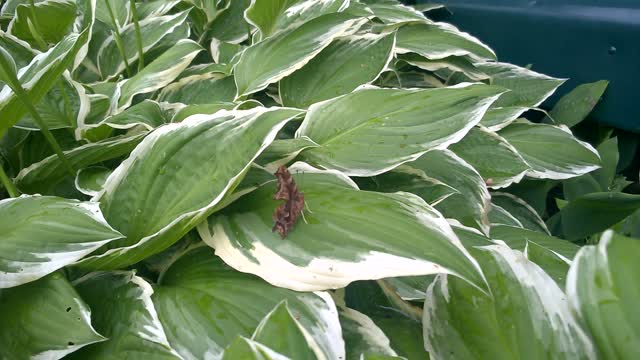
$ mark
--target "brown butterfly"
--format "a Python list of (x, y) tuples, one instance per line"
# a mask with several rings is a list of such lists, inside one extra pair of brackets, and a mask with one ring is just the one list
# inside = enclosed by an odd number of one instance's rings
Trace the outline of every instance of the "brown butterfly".
[(277, 231), (284, 240), (289, 231), (293, 228), (305, 205), (303, 193), (299, 192), (294, 180), (288, 170), (285, 166), (281, 166), (275, 173), (278, 184), (278, 188), (274, 197), (277, 200), (285, 200), (285, 202), (276, 208), (273, 214), (274, 226), (272, 230), (273, 232)]

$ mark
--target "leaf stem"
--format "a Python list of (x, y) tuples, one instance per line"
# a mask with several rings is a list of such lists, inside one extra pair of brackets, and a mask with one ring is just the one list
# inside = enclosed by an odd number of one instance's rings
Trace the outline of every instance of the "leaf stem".
[(75, 172), (72, 167), (55, 138), (46, 125), (46, 124), (37, 111), (34, 105), (20, 83), (16, 74), (12, 71), (12, 67), (8, 63), (5, 58), (0, 56), (0, 67), (7, 76), (7, 84), (15, 93), (18, 98), (27, 109), (38, 126), (46, 139), (64, 166), (71, 176), (75, 176)]
[(141, 71), (144, 67), (144, 57), (142, 41), (141, 33), (138, 18), (135, 2), (135, 0), (130, 0), (130, 4), (133, 20), (136, 36), (137, 46), (139, 55), (138, 66), (138, 71)]
[(0, 163), (0, 181), (4, 186), (8, 193), (10, 197), (14, 198), (19, 196), (19, 193), (17, 189), (11, 180), (7, 175), (4, 170), (3, 166)]
[(129, 64), (123, 44), (119, 29), (120, 29), (119, 25), (116, 19), (112, 8), (109, 0), (104, 0), (109, 13), (110, 18), (113, 26), (115, 30), (113, 34), (116, 44), (125, 64), (126, 71), (128, 76), (131, 77), (132, 75), (131, 69)]

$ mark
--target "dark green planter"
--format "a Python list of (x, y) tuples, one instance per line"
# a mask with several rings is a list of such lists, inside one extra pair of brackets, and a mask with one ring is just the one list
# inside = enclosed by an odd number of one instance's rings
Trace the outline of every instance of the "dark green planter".
[[(443, 20), (454, 24), (484, 41), (496, 51), (501, 60), (521, 65), (532, 64), (534, 70), (553, 76), (571, 79), (555, 94), (555, 99), (580, 84), (605, 79), (611, 82), (602, 102), (598, 105), (592, 117), (601, 123), (640, 133), (640, 93), (637, 86), (640, 81), (640, 0), (443, 0), (437, 2), (446, 4), (451, 13), (441, 12), (436, 14)], [(435, 1), (417, 0), (422, 3)]]

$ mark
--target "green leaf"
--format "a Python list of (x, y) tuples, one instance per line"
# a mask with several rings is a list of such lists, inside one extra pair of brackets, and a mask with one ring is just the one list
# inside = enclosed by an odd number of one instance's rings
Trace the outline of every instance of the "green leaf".
[[(142, 141), (146, 134), (144, 133), (139, 135), (115, 137), (94, 143), (90, 143), (64, 152), (66, 157), (74, 168), (79, 169), (108, 160), (127, 155)], [(25, 193), (46, 193), (54, 186), (60, 182), (69, 175), (66, 169), (56, 155), (52, 155), (21, 170), (15, 180), (17, 186)]]
[(280, 303), (269, 313), (264, 318), (257, 327), (253, 335), (252, 340), (256, 341), (266, 346), (275, 351), (292, 359), (319, 359), (331, 354), (313, 353), (320, 350), (314, 340), (314, 339), (306, 337), (302, 325), (295, 319), (287, 305), (286, 299)]
[(477, 68), (468, 57), (460, 56), (451, 56), (441, 59), (431, 60), (414, 53), (403, 54), (398, 56), (399, 60), (400, 60), (418, 68), (432, 72), (437, 72), (438, 70), (447, 69), (454, 72), (460, 72), (467, 76), (472, 80), (486, 80), (489, 76)]
[(596, 359), (593, 345), (572, 314), (563, 292), (549, 276), (539, 267), (525, 258), (520, 252), (512, 250), (504, 245), (497, 244), (480, 248), (472, 252), (482, 265), (491, 289), (492, 297), (481, 293), (458, 279), (440, 274), (428, 288), (425, 303), (423, 324), (425, 345), (431, 356), (436, 358), (499, 359)]
[(602, 357), (608, 359), (634, 359), (640, 351), (640, 317), (637, 311), (637, 301), (640, 291), (637, 280), (640, 275), (640, 267), (636, 257), (640, 250), (640, 241), (629, 238), (607, 231), (602, 236), (597, 246), (585, 246), (578, 253), (570, 270), (567, 282), (567, 295), (571, 306), (590, 333)]
[(191, 40), (180, 40), (179, 42), (164, 53), (131, 78), (124, 80), (118, 84), (121, 91), (121, 96), (118, 102), (118, 109), (122, 110), (130, 106), (134, 96), (138, 94), (145, 94), (162, 88), (173, 81), (191, 62), (199, 52), (203, 50), (197, 43)]
[(353, 360), (360, 359), (361, 355), (367, 353), (375, 354), (379, 355), (396, 356), (396, 352), (392, 349), (388, 338), (380, 328), (366, 315), (345, 306), (338, 306), (339, 316), (343, 335), (346, 345), (346, 360)]
[(110, 244), (106, 252), (84, 260), (79, 266), (91, 269), (114, 269), (135, 263), (170, 246), (212, 212), (227, 192), (233, 190), (248, 169), (250, 164), (271, 142), (277, 133), (290, 119), (299, 115), (299, 110), (283, 108), (255, 108), (250, 110), (220, 111), (214, 114), (193, 116), (179, 123), (169, 124), (159, 128), (149, 134), (107, 180), (104, 190), (97, 199), (109, 223), (126, 235), (127, 239)]
[(5, 83), (11, 82), (12, 77), (9, 73), (16, 74), (18, 70), (11, 54), (6, 50), (0, 46), (0, 54), (3, 58), (3, 62), (7, 64), (11, 68), (5, 70), (5, 68), (0, 68), (0, 78), (1, 82)]
[(307, 339), (312, 338), (320, 351), (329, 359), (344, 358), (344, 344), (341, 335), (337, 311), (332, 299), (325, 293), (302, 293), (271, 286), (258, 278), (229, 268), (206, 247), (200, 246), (187, 252), (178, 258), (160, 277), (160, 285), (155, 290), (153, 300), (170, 343), (184, 359), (203, 359), (205, 355), (219, 358), (224, 348), (232, 342), (236, 336), (250, 336), (263, 318), (279, 303), (286, 300), (291, 313)]
[(109, 226), (103, 217), (97, 203), (82, 202), (54, 197), (26, 196), (0, 201), (0, 227), (3, 237), (0, 247), (3, 259), (0, 263), (0, 288), (14, 287), (38, 279), (78, 260), (109, 242), (122, 238), (121, 234)]
[(601, 160), (597, 151), (589, 144), (574, 137), (569, 129), (545, 124), (536, 124), (524, 120), (513, 123), (498, 133), (511, 144), (531, 167), (526, 176), (541, 179), (566, 179), (578, 176), (600, 168)]
[(486, 62), (476, 64), (478, 69), (490, 76), (491, 84), (512, 90), (503, 94), (493, 105), (481, 123), (484, 126), (496, 131), (504, 127), (512, 122), (529, 109), (538, 107), (545, 100), (554, 93), (557, 88), (564, 83), (565, 79), (558, 79), (507, 63)]
[(399, 191), (409, 192), (419, 196), (425, 200), (428, 204), (434, 206), (448, 197), (459, 192), (455, 188), (427, 175), (423, 170), (410, 166), (412, 165), (403, 164), (390, 171), (374, 177), (358, 179), (358, 183), (361, 188), (366, 190), (393, 193)]
[[(85, 90), (81, 84), (75, 81), (71, 80), (69, 74), (65, 72), (63, 79), (50, 89), (48, 93), (35, 105), (36, 110), (46, 125), (49, 130), (65, 128), (76, 128), (76, 124), (83, 123), (90, 105), (90, 100), (86, 95)], [(21, 128), (31, 130), (41, 130), (33, 119), (32, 114), (25, 114), (15, 126)]]
[(489, 227), (488, 213), (490, 208), (490, 196), (484, 180), (474, 168), (452, 152), (448, 150), (431, 150), (414, 161), (404, 165), (408, 167), (424, 173), (428, 177), (433, 178), (454, 189), (454, 193), (434, 205), (446, 217), (455, 219), (467, 226), (479, 229), (484, 233), (488, 233)]
[(106, 340), (91, 327), (91, 311), (69, 283), (61, 274), (55, 273), (34, 282), (10, 289), (0, 289), (0, 326), (3, 330), (0, 334), (0, 357), (4, 359), (58, 359), (86, 345)]
[(277, 34), (247, 48), (242, 53), (234, 71), (238, 91), (237, 97), (245, 96), (264, 89), (270, 84), (278, 81), (302, 67), (329, 45), (333, 39), (348, 34), (349, 29), (363, 22), (343, 13), (331, 13), (314, 19), (292, 30)]
[(485, 180), (489, 187), (495, 189), (506, 187), (521, 180), (529, 169), (529, 166), (515, 148), (503, 138), (495, 133), (480, 127), (477, 127), (470, 130), (468, 134), (459, 142), (452, 145), (448, 148), (476, 169)]
[(174, 8), (178, 4), (180, 3), (180, 0), (153, 0), (142, 3), (137, 3), (136, 8), (138, 15), (140, 19), (157, 17), (164, 15)]
[(583, 84), (577, 87), (558, 101), (549, 114), (550, 118), (544, 119), (559, 125), (562, 124), (572, 128), (586, 118), (597, 104), (604, 93), (609, 83), (608, 81), (602, 80), (593, 83)]
[(563, 236), (569, 239), (580, 239), (605, 230), (619, 222), (640, 208), (640, 195), (636, 195), (623, 193), (605, 192), (588, 194), (571, 201), (560, 210), (561, 226)]
[(386, 3), (375, 3), (367, 4), (365, 8), (372, 12), (374, 16), (386, 24), (398, 24), (412, 22), (423, 22), (433, 24), (432, 22), (425, 17), (423, 13), (412, 7), (403, 5), (399, 3)]
[(497, 55), (486, 45), (476, 38), (464, 32), (462, 32), (452, 25), (445, 23), (413, 23), (404, 26), (398, 29), (395, 50), (397, 54), (415, 53), (431, 60), (441, 59), (453, 56), (469, 56), (475, 59), (488, 59), (495, 60)]
[(336, 39), (303, 67), (279, 82), (279, 92), (283, 105), (301, 108), (306, 108), (315, 103), (349, 93), (361, 85), (369, 83), (376, 79), (388, 64), (391, 59), (395, 38), (395, 34), (374, 34), (354, 35)]
[[(4, 32), (0, 32), (0, 48), (1, 48), (8, 52), (9, 56), (16, 65), (16, 68), (19, 69), (28, 65), (36, 54), (36, 51), (32, 49), (30, 45), (24, 41)], [(5, 78), (0, 78), (0, 84), (0, 85), (5, 86), (1, 82), (6, 82)]]
[(177, 360), (181, 358), (170, 346), (152, 301), (151, 297), (154, 292), (150, 284), (130, 271), (121, 271), (117, 272), (98, 272), (92, 273), (74, 282), (75, 288), (93, 311), (92, 322), (97, 330), (109, 340), (85, 347), (71, 355), (70, 359), (170, 359)]
[(320, 1), (314, 0), (254, 0), (246, 11), (245, 16), (248, 22), (259, 29), (258, 40), (267, 38), (276, 33), (295, 28), (319, 16), (331, 13), (339, 12), (349, 5), (349, 1), (341, 0), (324, 0)]
[(235, 103), (213, 103), (211, 104), (203, 104), (189, 105), (182, 108), (175, 113), (170, 122), (174, 123), (182, 121), (192, 115), (199, 114), (213, 114), (220, 110), (231, 110), (237, 107)]
[(207, 35), (221, 41), (237, 44), (243, 42), (249, 37), (250, 29), (244, 18), (244, 13), (250, 2), (249, 0), (235, 0), (229, 2), (229, 5), (218, 13), (215, 18), (211, 23), (207, 32)]
[(319, 145), (314, 142), (307, 137), (303, 136), (298, 138), (290, 139), (276, 140), (269, 145), (256, 161), (256, 163), (261, 165), (266, 169), (274, 174), (278, 167), (285, 165), (295, 158), (303, 150), (319, 146)]
[[(118, 29), (123, 29), (129, 22), (131, 17), (130, 0), (109, 0), (109, 4), (111, 5), (111, 9), (118, 25)], [(95, 14), (97, 20), (108, 26), (113, 30), (115, 30), (107, 5), (107, 2), (103, 0), (101, 1), (97, 0)]]
[(550, 234), (545, 223), (535, 210), (528, 203), (514, 195), (508, 193), (496, 192), (492, 194), (492, 203), (506, 210), (511, 215), (516, 218), (522, 227), (533, 231), (537, 231), (546, 234)]
[(491, 239), (504, 241), (511, 249), (522, 251), (528, 259), (538, 265), (548, 273), (556, 282), (560, 288), (564, 288), (566, 281), (566, 276), (572, 261), (580, 247), (568, 241), (547, 235), (539, 232), (512, 226), (494, 226), (491, 230)]
[[(189, 12), (188, 10), (175, 14), (145, 19), (139, 22), (143, 48), (145, 53), (156, 46), (166, 37), (177, 31), (185, 21)], [(97, 63), (102, 78), (107, 79), (113, 78), (125, 70), (125, 64), (121, 54), (118, 49), (113, 35), (110, 35), (99, 48)], [(134, 24), (129, 24), (120, 31), (124, 50), (130, 65), (138, 59), (139, 54), (137, 48), (137, 39)], [(128, 4), (130, 1), (124, 1)], [(105, 2), (103, 0), (97, 2)]]
[[(45, 53), (42, 53), (33, 58), (30, 64), (20, 70), (19, 80), (32, 103), (37, 104), (54, 85), (58, 82), (64, 71), (72, 65), (75, 59), (76, 54), (88, 39), (89, 31), (86, 30), (79, 34), (73, 33), (67, 36), (54, 47)], [(6, 84), (0, 91), (0, 137), (6, 133), (7, 129), (11, 127), (21, 119), (27, 112), (25, 105), (21, 102), (13, 91)]]
[(234, 360), (238, 359), (249, 360), (290, 360), (289, 358), (281, 354), (279, 354), (265, 346), (250, 339), (243, 337), (237, 337), (225, 351), (222, 360)]
[(220, 102), (229, 102), (233, 101), (236, 93), (236, 87), (233, 76), (228, 76), (218, 73), (209, 73), (204, 75), (195, 75), (184, 78), (163, 88), (158, 96), (158, 101), (172, 103), (195, 104), (206, 104)]
[[(7, 30), (9, 33), (34, 45), (38, 45), (31, 29), (36, 31), (38, 37), (48, 43), (57, 43), (66, 35), (71, 31), (76, 17), (76, 1), (70, 0), (48, 0), (36, 3), (33, 10), (29, 4), (22, 4), (17, 7), (15, 15), (12, 19)], [(35, 15), (35, 20), (32, 15), (32, 11)]]
[(216, 254), (231, 266), (241, 271), (258, 275), (274, 285), (302, 291), (342, 288), (354, 280), (377, 279), (396, 276), (419, 275), (443, 272), (454, 273), (481, 288), (483, 284), (482, 275), (445, 220), (440, 214), (415, 195), (407, 193), (385, 194), (358, 190), (355, 184), (341, 173), (334, 171), (321, 171), (299, 162), (289, 169), (305, 199), (304, 219), (300, 219), (285, 240), (272, 231), (272, 213), (279, 203), (273, 199), (275, 183), (267, 183), (226, 208), (201, 225), (198, 229), (203, 240), (216, 250)]
[(512, 215), (505, 209), (497, 205), (492, 203), (489, 214), (489, 220), (492, 227), (496, 225), (506, 225), (518, 227), (523, 228), (522, 224), (517, 218)]
[(110, 127), (117, 129), (130, 129), (139, 125), (149, 130), (150, 131), (166, 123), (170, 123), (170, 119), (163, 111), (163, 107), (158, 102), (150, 100), (146, 100), (127, 108), (123, 111), (114, 115), (104, 118), (98, 125), (107, 125)]
[(92, 166), (79, 170), (76, 176), (75, 183), (76, 189), (86, 195), (91, 196), (95, 196), (103, 189), (106, 180), (113, 170), (99, 166)]
[(462, 87), (431, 89), (361, 89), (349, 94), (311, 106), (296, 136), (307, 136), (322, 146), (305, 151), (302, 156), (310, 162), (328, 168), (340, 170), (351, 176), (371, 176), (383, 173), (403, 163), (417, 159), (428, 150), (443, 148), (462, 139), (470, 129), (479, 122), (487, 108), (501, 93), (502, 89), (484, 85), (475, 84)]

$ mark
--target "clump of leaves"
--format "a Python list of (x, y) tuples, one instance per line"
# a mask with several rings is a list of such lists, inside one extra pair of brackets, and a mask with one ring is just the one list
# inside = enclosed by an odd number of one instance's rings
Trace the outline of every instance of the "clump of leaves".
[[(587, 84), (562, 101), (541, 121), (526, 120), (565, 81), (500, 61), (483, 42), (451, 25), (430, 20), (424, 13), (439, 6), (409, 7), (392, 0), (210, 0), (52, 0), (42, 1), (8, 0), (0, 7), (0, 180), (4, 188), (0, 202), (0, 358), (328, 359), (422, 358), (631, 358), (638, 353), (640, 319), (632, 316), (637, 291), (639, 242), (606, 229), (627, 229), (630, 214), (638, 207), (635, 195), (620, 192), (626, 185), (616, 169), (614, 140), (588, 144), (569, 129), (587, 116), (607, 84)], [(604, 202), (612, 209), (599, 225), (577, 226), (579, 219), (591, 218)], [(540, 207), (548, 195), (559, 198), (560, 212)], [(572, 240), (603, 239), (584, 248), (550, 233)]]

